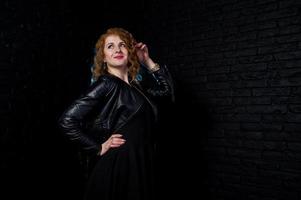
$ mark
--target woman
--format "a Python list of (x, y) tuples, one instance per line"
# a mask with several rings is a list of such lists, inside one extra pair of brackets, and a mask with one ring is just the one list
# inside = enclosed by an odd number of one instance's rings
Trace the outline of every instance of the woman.
[[(150, 58), (147, 46), (141, 42), (137, 43), (131, 34), (127, 31), (121, 28), (110, 28), (101, 36), (96, 44), (96, 54), (94, 58), (93, 83), (89, 88), (85, 95), (78, 99), (64, 112), (59, 121), (60, 127), (65, 135), (73, 141), (80, 145), (80, 147), (91, 155), (97, 157), (95, 164), (89, 178), (86, 190), (85, 199), (88, 200), (96, 199), (109, 200), (125, 199), (134, 200), (154, 199), (154, 153), (153, 132), (157, 117), (157, 110), (151, 98), (156, 97), (171, 96), (173, 91), (171, 79), (166, 67), (161, 67)], [(153, 86), (147, 88), (138, 74), (140, 68), (140, 64), (146, 68), (153, 79)]]

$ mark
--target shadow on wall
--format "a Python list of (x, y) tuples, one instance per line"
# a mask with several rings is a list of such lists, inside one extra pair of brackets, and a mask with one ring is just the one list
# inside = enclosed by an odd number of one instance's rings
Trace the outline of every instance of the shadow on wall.
[(194, 93), (190, 91), (189, 87), (179, 80), (175, 80), (175, 102), (171, 104), (170, 102), (164, 102), (160, 104), (161, 118), (159, 128), (159, 134), (157, 137), (158, 171), (159, 176), (158, 178), (160, 194), (164, 194), (164, 197), (182, 197), (185, 199), (193, 199), (197, 196), (205, 197), (208, 193), (207, 184), (207, 169), (206, 156), (204, 153), (204, 146), (208, 133), (212, 126), (212, 121), (210, 118), (208, 110), (208, 105), (204, 100), (198, 99)]

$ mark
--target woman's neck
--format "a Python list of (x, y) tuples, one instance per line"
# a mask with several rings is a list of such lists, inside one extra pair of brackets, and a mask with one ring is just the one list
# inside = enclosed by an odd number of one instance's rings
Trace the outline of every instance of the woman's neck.
[(128, 84), (129, 84), (128, 75), (128, 69), (126, 68), (114, 68), (110, 67), (109, 69), (108, 67), (108, 72), (113, 75), (116, 76), (124, 81)]

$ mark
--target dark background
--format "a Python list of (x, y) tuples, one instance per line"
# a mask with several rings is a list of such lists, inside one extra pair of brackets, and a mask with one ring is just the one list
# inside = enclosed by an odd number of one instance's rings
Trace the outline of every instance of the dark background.
[(217, 0), (161, 1), (157, 0), (125, 1), (99, 1), (95, 3), (87, 1), (74, 2), (70, 1), (31, 0), (27, 1), (5, 0), (0, 3), (0, 37), (0, 91), (1, 98), (0, 155), (1, 195), (9, 195), (0, 199), (15, 199), (20, 195), (34, 199), (54, 199), (58, 198), (81, 199), (84, 183), (84, 175), (77, 152), (60, 134), (57, 127), (57, 119), (65, 108), (86, 89), (89, 84), (94, 45), (100, 34), (109, 27), (120, 26), (131, 32), (139, 40), (148, 44), (152, 58), (161, 64), (167, 64), (174, 77), (176, 86), (176, 103), (162, 102), (162, 121), (160, 134), (158, 138), (159, 188), (163, 192), (162, 197), (178, 197), (189, 200), (195, 195), (194, 199), (259, 199), (270, 200), (287, 199), (294, 200), (301, 199), (301, 100), (301, 14), (301, 6), (298, 0)]

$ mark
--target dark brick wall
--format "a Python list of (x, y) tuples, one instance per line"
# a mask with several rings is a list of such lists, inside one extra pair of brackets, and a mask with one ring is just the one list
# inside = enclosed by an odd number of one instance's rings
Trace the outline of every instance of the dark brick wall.
[[(1, 150), (0, 167), (0, 179), (2, 195), (7, 199), (16, 199), (21, 194), (22, 198), (39, 199), (81, 199), (85, 181), (84, 170), (81, 165), (77, 151), (58, 131), (57, 124), (58, 117), (67, 106), (86, 89), (90, 81), (90, 68), (92, 61), (94, 45), (100, 33), (110, 26), (123, 26), (135, 33), (140, 33), (144, 30), (132, 23), (134, 18), (129, 16), (125, 19), (126, 7), (133, 6), (124, 2), (114, 6), (108, 1), (101, 1), (88, 3), (69, 1), (47, 1), (31, 0), (27, 1), (11, 0), (5, 0), (0, 3), (1, 32), (0, 37), (1, 48), (0, 65), (0, 94), (1, 107), (0, 146)], [(142, 16), (134, 21), (138, 23), (142, 18), (143, 2), (136, 2), (135, 6), (138, 10), (135, 14)]]
[[(153, 16), (149, 36), (154, 35), (151, 42), (156, 44), (159, 58), (169, 64), (178, 84), (177, 98), (180, 102), (180, 108), (177, 112), (173, 111), (173, 115), (178, 112), (179, 123), (174, 123), (175, 130), (191, 126), (192, 122), (197, 124), (196, 134), (188, 130), (182, 133), (182, 142), (178, 151), (185, 152), (184, 157), (194, 156), (190, 159), (177, 158), (179, 163), (188, 161), (184, 169), (188, 172), (197, 164), (192, 160), (200, 160), (203, 173), (196, 173), (198, 177), (199, 189), (206, 190), (202, 193), (205, 199), (301, 199), (301, 166), (300, 159), (301, 151), (300, 122), (301, 50), (300, 46), (301, 42), (301, 6), (299, 1), (289, 0), (235, 0), (197, 1), (191, 0), (184, 2), (180, 1), (164, 2), (154, 1), (152, 9), (148, 15)], [(199, 112), (193, 109), (197, 105), (208, 112)], [(192, 148), (198, 139), (201, 139), (197, 148)], [(195, 117), (190, 117), (188, 109), (195, 113)], [(184, 96), (189, 93), (195, 96)], [(189, 151), (195, 149), (198, 153), (193, 152)], [(191, 146), (186, 144), (190, 142)]]
[[(32, 198), (44, 199), (34, 191), (39, 191), (50, 198), (57, 198), (80, 199), (84, 182), (83, 172), (75, 149), (66, 142), (57, 130), (56, 121), (62, 110), (89, 85), (89, 69), (93, 52), (93, 46), (99, 34), (109, 26), (123, 26), (148, 45), (153, 58), (160, 63), (166, 63), (174, 76), (176, 88), (176, 104), (162, 103), (162, 131), (158, 140), (160, 187), (165, 198), (176, 197), (195, 199), (195, 194), (202, 199), (300, 199), (301, 169), (300, 104), (300, 66), (301, 62), (300, 3), (296, 0), (217, 0), (162, 1), (156, 0), (116, 3), (107, 0), (96, 3), (42, 1), (34, 0), (23, 2), (15, 0), (6, 0), (1, 2), (0, 8), (2, 29), (0, 35), (1, 50), (0, 69), (1, 121), (0, 134), (2, 191), (13, 199), (18, 194)], [(126, 11), (133, 9), (130, 14)]]
[[(1, 1), (1, 7), (1, 63), (0, 68), (1, 112), (1, 175), (2, 195), (9, 195), (4, 199), (16, 199), (17, 194), (33, 198), (46, 198), (38, 195), (39, 191), (50, 198), (61, 192), (63, 199), (65, 194), (71, 198), (75, 198), (79, 195), (75, 192), (69, 194), (68, 185), (74, 184), (74, 191), (78, 191), (81, 176), (73, 176), (81, 170), (76, 163), (76, 156), (68, 152), (68, 148), (64, 149), (64, 141), (56, 129), (56, 119), (60, 108), (60, 102), (65, 102), (67, 98), (74, 96), (76, 93), (71, 90), (60, 90), (60, 88), (73, 86), (79, 90), (83, 88), (84, 76), (73, 76), (69, 74), (85, 74), (85, 69), (78, 67), (83, 65), (85, 57), (75, 60), (74, 56), (83, 53), (81, 48), (73, 49), (73, 46), (80, 44), (84, 39), (80, 40), (81, 34), (77, 32), (75, 9), (64, 4), (53, 1)], [(64, 100), (62, 95), (66, 95)]]

